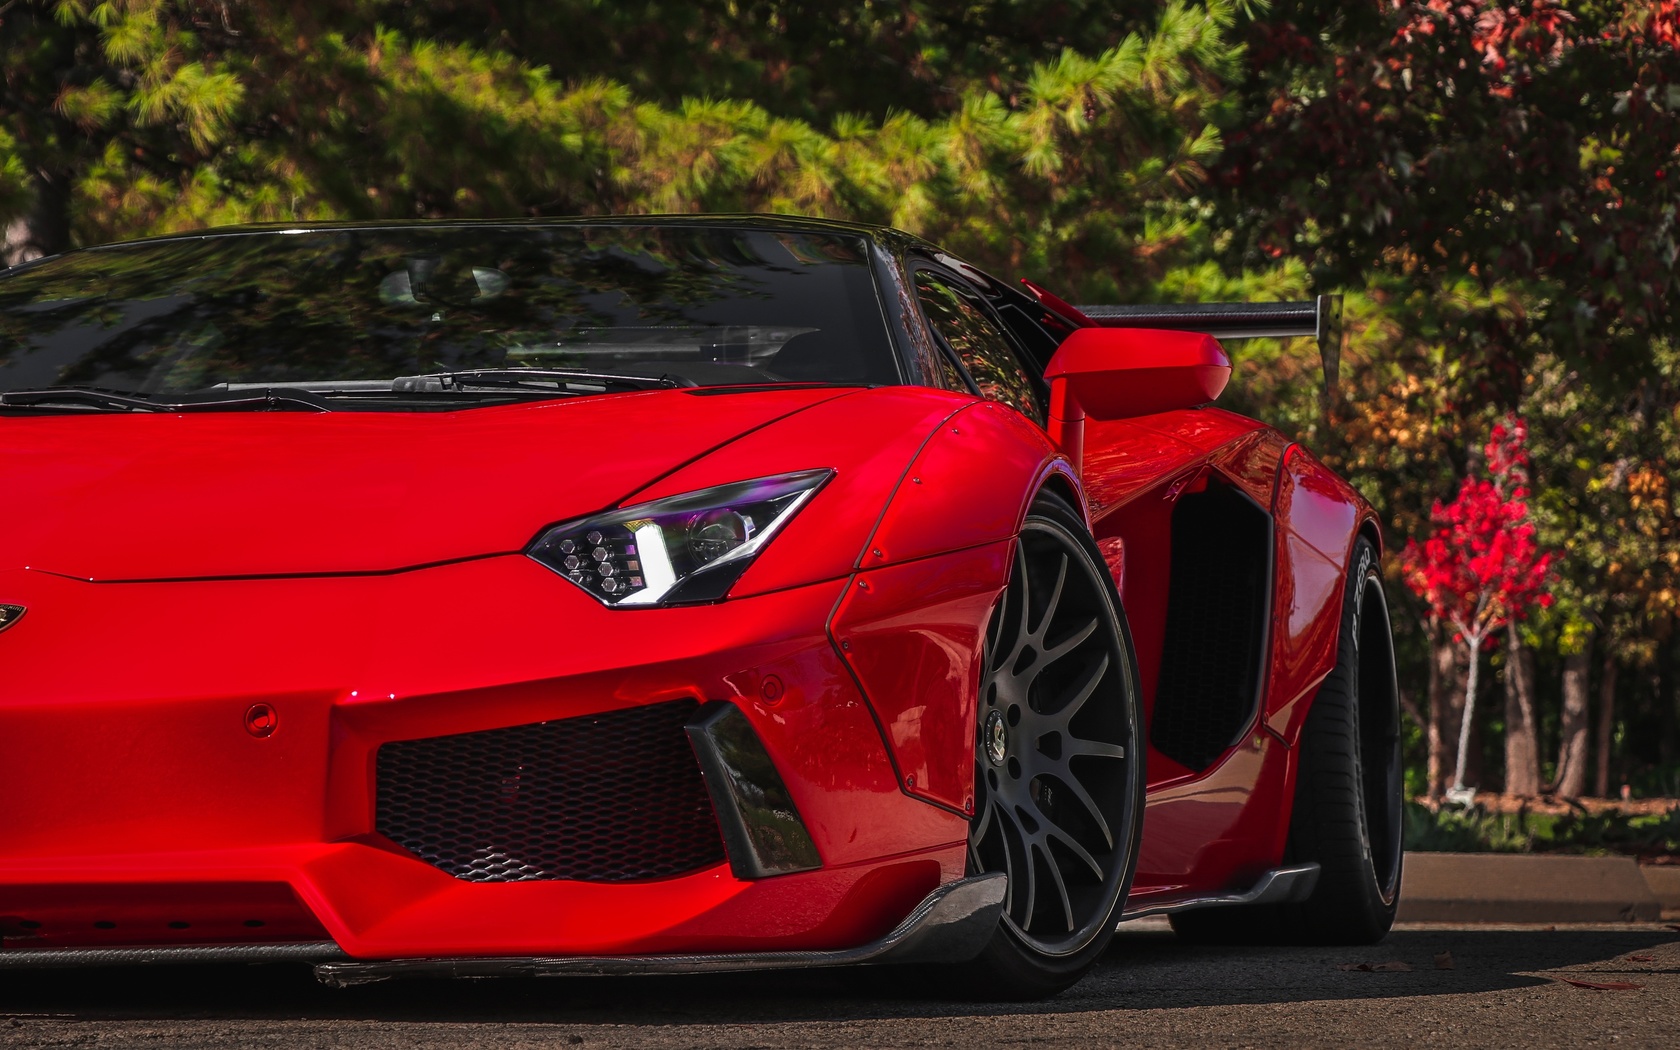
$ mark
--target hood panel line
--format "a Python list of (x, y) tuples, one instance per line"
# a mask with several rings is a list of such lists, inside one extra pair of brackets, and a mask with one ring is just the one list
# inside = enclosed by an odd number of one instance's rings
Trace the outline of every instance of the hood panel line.
[(100, 578), (85, 577), (24, 565), (23, 570), (83, 583), (98, 584), (161, 584), (210, 582), (385, 577), (446, 566), (523, 554), (523, 549), (471, 555), (392, 568), (369, 570), (343, 570), (312, 572), (227, 574), (164, 577)]
[[(643, 483), (636, 485), (615, 500), (610, 507), (614, 508), (622, 506), (641, 493), (656, 486), (670, 476), (728, 446), (758, 431), (781, 422), (810, 409), (855, 394), (858, 390), (842, 390), (832, 396), (797, 407), (786, 413), (764, 421), (699, 452)], [(552, 522), (535, 535), (540, 536), (552, 527)]]

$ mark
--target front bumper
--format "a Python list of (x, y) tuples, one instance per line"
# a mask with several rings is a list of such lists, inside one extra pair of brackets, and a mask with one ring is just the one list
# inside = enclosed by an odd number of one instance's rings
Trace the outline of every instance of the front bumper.
[[(28, 615), (0, 637), (5, 686), (0, 692), (0, 952), (330, 941), (353, 959), (619, 956), (843, 950), (881, 939), (936, 888), (961, 876), (967, 826), (961, 817), (903, 794), (874, 719), (824, 629), (846, 581), (834, 581), (699, 608), (608, 610), (523, 556), (507, 555), (381, 576), (99, 584), (23, 570), (0, 573), (0, 601), (27, 605)], [(761, 740), (820, 854), (817, 869), (761, 878), (727, 862), (672, 877), (637, 881), (468, 882), (424, 861), (376, 831), (376, 768), (380, 745), (572, 718), (683, 699), (731, 705)], [(246, 725), (260, 704), (276, 719), (266, 737)]]
[(961, 879), (936, 888), (889, 934), (852, 949), (744, 952), (654, 956), (620, 956), (425, 958), (384, 960), (350, 960), (331, 942), (249, 945), (108, 949), (39, 949), (0, 953), (0, 970), (167, 964), (220, 964), (294, 961), (313, 963), (317, 978), (333, 987), (346, 987), (400, 977), (585, 976), (625, 976), (659, 974), (962, 962), (977, 956), (996, 933), (1008, 886), (1005, 874), (991, 873)]

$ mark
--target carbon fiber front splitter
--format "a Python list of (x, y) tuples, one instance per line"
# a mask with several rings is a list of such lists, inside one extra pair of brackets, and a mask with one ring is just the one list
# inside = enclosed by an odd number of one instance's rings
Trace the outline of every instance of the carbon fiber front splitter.
[(0, 951), (0, 969), (43, 969), (164, 964), (206, 964), (284, 962), (321, 962), (325, 960), (347, 958), (334, 942), (316, 942), (99, 948), (15, 949)]
[(379, 961), (333, 960), (316, 963), (316, 978), (332, 987), (345, 987), (400, 977), (579, 976), (612, 976), (818, 968), (844, 966), (966, 961), (978, 955), (999, 925), (1007, 884), (1007, 876), (997, 873), (975, 876), (944, 885), (925, 898), (895, 929), (875, 942), (842, 950), (682, 955), (408, 959)]
[(388, 960), (352, 960), (332, 942), (272, 944), (76, 949), (28, 949), (0, 951), (0, 970), (164, 964), (314, 962), (317, 979), (332, 987), (345, 987), (398, 977), (591, 976), (747, 971), (865, 965), (965, 961), (979, 954), (998, 926), (1007, 885), (1005, 874), (979, 875), (944, 885), (929, 895), (889, 934), (864, 946), (841, 950), (639, 956), (432, 958)]

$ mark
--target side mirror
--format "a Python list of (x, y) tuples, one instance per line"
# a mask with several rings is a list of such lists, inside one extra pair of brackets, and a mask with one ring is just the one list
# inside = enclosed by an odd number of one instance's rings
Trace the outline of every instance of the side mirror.
[(1231, 361), (1215, 338), (1203, 333), (1160, 330), (1085, 327), (1075, 331), (1061, 344), (1045, 373), (1050, 386), (1050, 435), (1078, 466), (1081, 457), (1085, 419), (1119, 419), (1197, 406), (1215, 400), (1227, 384), (1231, 371)]

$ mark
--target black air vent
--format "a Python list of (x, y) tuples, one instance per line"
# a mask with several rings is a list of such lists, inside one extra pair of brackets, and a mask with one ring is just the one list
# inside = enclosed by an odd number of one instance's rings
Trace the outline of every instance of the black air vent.
[(699, 706), (694, 700), (681, 700), (562, 720), (382, 745), (377, 758), (376, 830), (454, 877), (479, 882), (566, 880), (613, 882), (671, 877), (724, 862), (725, 852), (714, 812), (684, 728)]
[(1194, 771), (1208, 768), (1243, 735), (1255, 714), (1260, 694), (1270, 606), (1273, 547), (1271, 517), (1244, 494), (1216, 479), (1206, 491), (1182, 496), (1173, 510), (1170, 584), (1162, 663), (1151, 723), (1151, 741), (1158, 751)]

